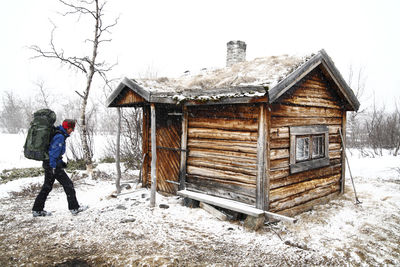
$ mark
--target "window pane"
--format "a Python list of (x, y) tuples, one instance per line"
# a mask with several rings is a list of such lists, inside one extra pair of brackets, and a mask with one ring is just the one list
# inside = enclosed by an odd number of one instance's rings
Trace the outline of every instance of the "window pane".
[(313, 145), (313, 150), (312, 157), (314, 158), (323, 157), (324, 155), (324, 136), (314, 136), (312, 137)]
[(309, 157), (309, 137), (297, 137), (296, 140), (296, 161), (298, 161), (307, 160)]

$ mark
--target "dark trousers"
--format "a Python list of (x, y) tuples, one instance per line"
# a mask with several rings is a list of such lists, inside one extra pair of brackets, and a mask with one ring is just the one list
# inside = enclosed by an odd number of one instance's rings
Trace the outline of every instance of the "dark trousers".
[(65, 192), (67, 196), (68, 206), (69, 209), (78, 209), (79, 205), (76, 198), (76, 194), (73, 183), (66, 173), (62, 168), (57, 167), (55, 170), (55, 174), (53, 175), (52, 171), (47, 161), (43, 162), (43, 167), (45, 171), (44, 183), (38, 195), (35, 200), (32, 210), (35, 211), (42, 211), (44, 208), (45, 202), (49, 193), (51, 192), (55, 179), (62, 185)]

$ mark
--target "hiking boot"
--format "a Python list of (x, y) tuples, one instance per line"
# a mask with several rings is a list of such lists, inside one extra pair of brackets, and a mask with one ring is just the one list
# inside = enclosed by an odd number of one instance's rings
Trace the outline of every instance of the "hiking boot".
[(81, 206), (77, 209), (71, 209), (70, 211), (72, 215), (77, 215), (79, 213), (84, 211), (88, 209), (88, 206)]
[(51, 216), (51, 212), (48, 212), (44, 210), (40, 211), (32, 211), (33, 217), (40, 217)]

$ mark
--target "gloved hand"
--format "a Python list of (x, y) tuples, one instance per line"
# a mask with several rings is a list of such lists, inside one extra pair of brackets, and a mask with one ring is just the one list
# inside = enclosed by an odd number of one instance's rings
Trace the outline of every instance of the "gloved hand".
[(58, 161), (57, 163), (57, 167), (60, 168), (66, 168), (67, 167), (67, 163), (65, 163), (65, 162), (61, 160), (62, 161)]
[(54, 177), (55, 173), (55, 168), (50, 168), (51, 173)]
[(61, 161), (61, 167), (63, 168), (67, 168), (67, 163), (63, 161)]

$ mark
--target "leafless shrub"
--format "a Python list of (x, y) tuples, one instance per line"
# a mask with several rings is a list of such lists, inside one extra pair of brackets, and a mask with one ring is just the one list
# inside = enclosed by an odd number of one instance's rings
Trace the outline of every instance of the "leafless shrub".
[[(142, 154), (141, 148), (142, 146), (142, 112), (141, 108), (132, 108), (130, 109), (126, 108), (121, 110), (122, 115), (121, 138), (121, 161), (125, 163), (128, 168), (138, 168), (140, 165)], [(109, 139), (106, 145), (106, 149), (107, 153), (103, 156), (108, 157), (115, 157), (116, 151), (116, 139)]]

